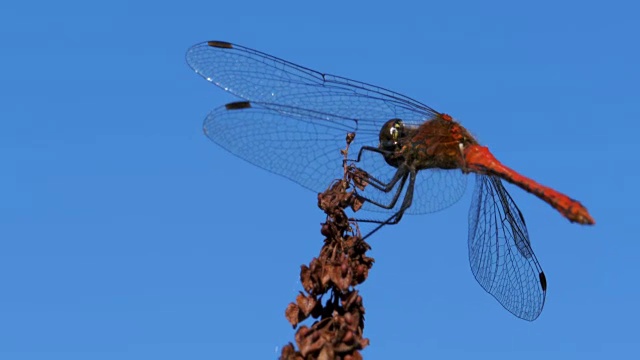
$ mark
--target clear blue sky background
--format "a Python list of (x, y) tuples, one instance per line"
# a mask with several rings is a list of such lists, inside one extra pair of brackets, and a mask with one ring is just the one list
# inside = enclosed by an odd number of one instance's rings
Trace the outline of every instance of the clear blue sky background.
[(638, 218), (640, 65), (638, 6), (634, 1), (451, 1), (317, 2), (248, 0), (159, 2), (3, 1), (0, 7), (0, 359), (273, 359), (295, 335), (282, 314), (301, 288), (298, 279), (299, 266), (310, 261), (323, 242), (318, 227), (325, 217), (316, 206), (316, 194), (242, 161), (210, 142), (201, 132), (201, 122), (210, 109), (234, 99), (194, 74), (183, 61), (186, 49), (195, 43), (211, 39), (232, 41), (320, 70), (387, 87), (415, 98), (457, 118), (508, 165), (583, 202), (598, 222), (593, 228), (571, 224), (540, 200), (512, 186), (507, 186), (526, 218), (534, 248), (550, 282), (546, 306), (538, 321), (531, 323), (514, 318), (475, 282), (467, 261), (467, 215), (471, 190), (453, 207), (435, 214), (405, 217), (400, 225), (386, 228), (371, 239), (376, 263), (361, 290), (367, 311), (365, 333), (372, 345), (363, 352), (367, 359), (418, 358), (451, 359), (573, 359), (629, 358), (638, 353), (640, 309)]

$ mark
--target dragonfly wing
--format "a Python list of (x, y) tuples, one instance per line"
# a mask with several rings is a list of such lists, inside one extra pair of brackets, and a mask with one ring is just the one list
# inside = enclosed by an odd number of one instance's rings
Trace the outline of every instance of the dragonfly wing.
[(412, 206), (407, 211), (408, 214), (420, 214), (429, 213), (442, 210), (456, 203), (463, 195), (466, 189), (467, 183), (467, 176), (458, 170), (429, 169), (418, 172), (415, 186)]
[[(417, 172), (412, 203), (405, 213), (414, 215), (430, 213), (443, 210), (457, 202), (462, 196), (466, 190), (467, 176), (458, 170), (426, 169)], [(377, 169), (371, 174), (376, 174), (378, 179), (386, 183), (393, 177), (395, 169), (387, 165), (387, 169), (382, 169), (380, 165), (385, 164), (381, 154), (368, 154), (372, 157), (378, 157), (376, 162), (370, 161), (369, 157), (364, 156), (363, 162), (356, 164), (363, 169)], [(383, 204), (389, 204), (398, 190), (399, 182), (391, 192), (385, 193), (370, 186), (359, 192), (362, 196)], [(396, 205), (393, 209), (389, 210), (366, 203), (363, 209), (376, 212), (396, 212), (401, 208), (402, 200), (406, 195), (406, 184)]]
[[(204, 119), (203, 130), (208, 138), (233, 154), (257, 166), (290, 179), (315, 192), (322, 192), (334, 180), (343, 176), (342, 164), (343, 158), (340, 152), (346, 145), (346, 134), (356, 130), (357, 126), (354, 121), (334, 122), (327, 118), (301, 110), (280, 112), (257, 103), (239, 102), (229, 104), (215, 109)], [(373, 144), (377, 142), (376, 136), (357, 136), (354, 142)]]
[(417, 101), (389, 90), (354, 80), (328, 74), (324, 74), (255, 50), (239, 45), (216, 41), (210, 41), (197, 44), (187, 50), (186, 61), (192, 69), (208, 81), (233, 94), (249, 101), (267, 104), (276, 104), (336, 115), (346, 118), (357, 119), (361, 122), (361, 130), (366, 129), (378, 132), (387, 119), (400, 118), (408, 124), (419, 124), (437, 115), (436, 111)]
[(483, 288), (498, 300), (503, 307), (516, 316), (533, 322), (540, 314), (544, 305), (546, 293), (546, 279), (542, 269), (532, 249), (523, 216), (499, 179), (493, 176), (477, 175), (476, 187), (474, 191), (472, 204), (469, 215), (469, 258), (472, 271), (476, 279)]
[[(214, 110), (205, 120), (205, 129), (212, 140), (236, 155), (258, 166), (286, 177), (314, 191), (323, 191), (333, 178), (340, 177), (341, 161), (339, 150), (344, 148), (346, 132), (357, 133), (350, 155), (353, 159), (362, 145), (377, 147), (379, 132), (385, 122), (393, 118), (400, 118), (407, 124), (418, 125), (438, 115), (436, 111), (413, 99), (386, 89), (342, 77), (321, 73), (243, 46), (217, 41), (210, 41), (194, 45), (187, 51), (186, 60), (190, 67), (208, 81), (233, 94), (250, 101), (253, 107), (228, 110), (224, 107)], [(462, 196), (465, 188), (464, 177), (458, 172), (423, 171), (418, 173), (415, 189), (414, 203), (407, 213), (425, 213), (440, 210), (454, 203)], [(391, 179), (396, 169), (388, 165), (380, 154), (367, 154), (357, 166), (382, 180)], [(363, 195), (381, 203), (387, 203), (394, 196), (368, 187)], [(396, 211), (378, 208), (365, 202), (364, 210)]]

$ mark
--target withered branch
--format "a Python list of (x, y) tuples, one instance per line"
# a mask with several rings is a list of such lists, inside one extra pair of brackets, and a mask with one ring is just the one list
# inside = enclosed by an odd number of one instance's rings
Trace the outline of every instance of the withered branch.
[[(350, 182), (361, 188), (367, 185), (359, 180), (358, 170), (348, 165), (346, 160), (349, 146), (355, 135), (349, 134), (347, 138), (347, 147), (342, 152), (344, 159), (344, 178), (335, 181), (325, 192), (318, 195), (318, 205), (327, 215), (326, 222), (322, 224), (321, 233), (326, 238), (318, 256), (312, 259), (309, 265), (301, 265), (300, 277), (304, 292), (300, 292), (295, 301), (286, 306), (285, 316), (294, 328), (298, 327), (295, 337), (297, 349), (291, 342), (283, 348), (280, 358), (288, 360), (299, 359), (363, 359), (360, 351), (369, 344), (369, 340), (363, 337), (365, 311), (362, 298), (355, 287), (365, 281), (375, 259), (365, 256), (370, 247), (362, 238), (357, 223), (350, 221), (344, 210), (349, 207), (355, 212), (363, 205), (350, 186)], [(310, 327), (297, 325), (309, 317), (316, 319)]]

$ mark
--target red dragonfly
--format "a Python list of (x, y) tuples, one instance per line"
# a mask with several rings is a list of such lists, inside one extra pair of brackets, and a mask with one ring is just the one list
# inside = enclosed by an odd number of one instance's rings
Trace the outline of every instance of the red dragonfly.
[(472, 271), (478, 283), (516, 317), (531, 321), (538, 317), (544, 305), (547, 284), (545, 275), (532, 249), (524, 218), (500, 180), (505, 180), (535, 195), (552, 206), (572, 222), (594, 225), (594, 221), (582, 203), (519, 174), (501, 163), (464, 128), (451, 117), (413, 99), (383, 88), (337, 76), (321, 73), (249, 48), (221, 41), (210, 41), (194, 45), (185, 55), (189, 66), (208, 81), (245, 100), (231, 103), (213, 110), (204, 121), (204, 133), (213, 141), (237, 156), (274, 173), (284, 176), (316, 192), (322, 192), (333, 179), (342, 177), (342, 150), (345, 135), (350, 132), (357, 134), (351, 148), (360, 148), (357, 165), (369, 175), (367, 188), (360, 194), (365, 200), (365, 209), (393, 213), (386, 221), (372, 220), (383, 225), (397, 223), (405, 213), (418, 214), (441, 210), (458, 201), (466, 189), (466, 173), (476, 173), (476, 183), (469, 215), (469, 258)]

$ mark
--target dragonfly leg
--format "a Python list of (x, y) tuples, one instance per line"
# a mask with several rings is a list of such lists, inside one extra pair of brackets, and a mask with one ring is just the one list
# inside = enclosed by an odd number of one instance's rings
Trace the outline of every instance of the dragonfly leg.
[[(385, 182), (367, 173), (367, 183), (378, 190), (386, 192), (390, 192), (398, 181), (406, 174), (406, 171), (401, 173), (399, 168), (394, 176), (389, 182)], [(362, 155), (364, 151), (369, 151), (381, 154), (384, 156), (392, 153), (389, 151), (380, 149), (376, 147), (366, 146), (361, 147), (357, 157), (356, 162), (360, 162)], [(395, 201), (390, 207), (378, 204), (372, 201), (370, 201), (378, 206), (386, 208), (391, 208), (395, 205)], [(406, 179), (403, 179), (402, 185), (403, 184)]]
[(376, 186), (370, 183), (373, 187), (381, 191), (388, 193), (394, 188), (399, 181), (401, 182), (397, 187), (397, 189), (392, 199), (389, 204), (384, 204), (360, 195), (361, 199), (381, 208), (388, 209), (394, 208), (401, 194), (407, 179), (409, 176), (409, 170), (403, 167), (398, 169), (396, 173), (389, 183), (385, 184), (386, 183), (380, 182), (382, 186)]
[[(363, 239), (371, 235), (385, 225), (397, 224), (401, 219), (405, 211), (410, 207), (412, 202), (416, 176), (416, 171), (401, 163), (392, 179), (388, 183), (367, 174), (367, 184), (378, 190), (388, 193), (392, 191), (398, 185), (394, 195), (389, 204), (384, 204), (368, 198), (361, 196), (361, 199), (374, 205), (384, 209), (393, 209), (397, 203), (408, 178), (409, 184), (405, 196), (399, 210), (386, 220), (360, 219), (356, 221), (374, 223), (380, 224), (376, 228), (367, 234)], [(359, 163), (365, 150), (387, 156), (392, 154), (392, 152), (369, 146), (363, 146), (358, 153), (358, 157), (355, 161)]]
[(387, 150), (380, 149), (376, 147), (368, 146), (362, 146), (359, 151), (357, 159), (355, 161), (360, 163), (362, 155), (364, 151), (369, 151), (382, 154), (383, 155), (391, 155), (392, 152)]
[[(371, 220), (358, 220), (364, 222), (369, 222), (378, 223), (379, 225), (366, 235), (363, 238), (363, 240), (367, 238), (377, 231), (385, 225), (390, 225), (397, 224), (401, 219), (407, 209), (411, 206), (413, 197), (413, 193), (415, 184), (416, 176), (416, 171), (412, 170), (408, 173), (409, 177), (409, 182), (406, 193), (401, 206), (399, 210), (386, 220), (385, 221)], [(404, 178), (406, 181), (406, 174)]]

